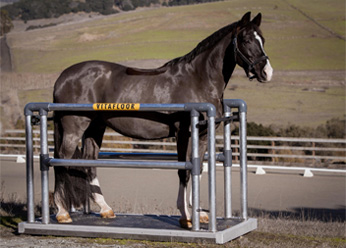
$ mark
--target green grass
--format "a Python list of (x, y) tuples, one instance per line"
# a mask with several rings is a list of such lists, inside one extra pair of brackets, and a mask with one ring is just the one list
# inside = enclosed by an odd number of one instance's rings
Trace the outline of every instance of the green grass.
[[(327, 74), (303, 73), (296, 74), (292, 73), (282, 73), (275, 75), (273, 80), (269, 83), (262, 84), (255, 81), (248, 81), (241, 69), (231, 79), (225, 93), (224, 97), (228, 99), (234, 99), (238, 98), (243, 99), (247, 102), (248, 108), (248, 121), (250, 121), (267, 125), (273, 124), (281, 126), (285, 126), (289, 124), (294, 124), (302, 126), (315, 127), (324, 123), (331, 118), (338, 118), (343, 119), (345, 116), (345, 87), (336, 85), (327, 86), (329, 81), (334, 82), (340, 81), (344, 75), (343, 73)], [(30, 82), (48, 81), (51, 83), (46, 85), (44, 83), (38, 84), (32, 90), (22, 87), (17, 89), (20, 108), (22, 110), (27, 102), (52, 102), (53, 85), (57, 75), (48, 75), (44, 77), (33, 74), (25, 74), (25, 78)], [(12, 81), (19, 80), (16, 77), (7, 79), (8, 84)], [(321, 87), (317, 84), (322, 81)], [(20, 80), (24, 80), (21, 76)]]
[[(186, 54), (211, 33), (228, 24), (237, 21), (246, 11), (251, 10), (254, 16), (258, 11), (263, 14), (262, 30), (266, 39), (266, 49), (273, 66), (277, 70), (345, 70), (345, 41), (335, 37), (309, 20), (298, 11), (292, 8), (283, 1), (276, 1), (234, 0), (229, 1), (179, 7), (150, 9), (144, 11), (124, 13), (76, 24), (46, 28), (29, 32), (17, 33), (10, 33), (9, 38), (13, 53), (15, 68), (17, 72), (34, 72), (43, 73), (58, 72), (75, 63), (85, 60), (97, 59), (118, 62), (130, 60), (153, 59), (171, 59)], [(309, 1), (302, 1), (287, 0), (321, 23), (341, 35), (345, 36), (344, 2), (340, 0), (333, 1), (332, 3), (321, 0)], [(80, 38), (87, 34), (94, 35), (96, 40), (82, 42)]]
[[(315, 82), (320, 76), (313, 77), (308, 75), (301, 77), (284, 75), (284, 77), (289, 78), (293, 82), (300, 79), (301, 85), (292, 85), (280, 82), (282, 77), (278, 76), (271, 82), (264, 84), (258, 83), (253, 81), (249, 82), (246, 78), (239, 76), (232, 78), (229, 85), (232, 88), (236, 87), (235, 91), (227, 89), (225, 92), (225, 98), (235, 99), (239, 98), (245, 100), (248, 106), (248, 120), (266, 125), (274, 124), (284, 126), (290, 124), (294, 124), (302, 126), (316, 127), (324, 123), (331, 118), (338, 118), (343, 119), (345, 116), (345, 86), (340, 86), (320, 87), (309, 84), (309, 82)], [(324, 90), (324, 92), (319, 91)]]
[(5, 227), (9, 228), (16, 229), (19, 223), (23, 221), (24, 220), (20, 217), (4, 216), (0, 216), (1, 223), (0, 225), (1, 227)]

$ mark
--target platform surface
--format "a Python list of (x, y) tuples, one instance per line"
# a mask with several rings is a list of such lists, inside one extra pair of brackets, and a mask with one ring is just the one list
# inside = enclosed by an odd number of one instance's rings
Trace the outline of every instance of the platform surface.
[(142, 215), (120, 214), (114, 219), (102, 219), (99, 214), (85, 214), (77, 212), (71, 214), (74, 223), (69, 224), (58, 224), (53, 214), (50, 220), (50, 224), (42, 224), (39, 219), (34, 223), (23, 222), (19, 224), (19, 233), (42, 235), (70, 236), (89, 237), (115, 238), (124, 239), (134, 239), (158, 241), (183, 242), (203, 242), (223, 244), (229, 241), (247, 233), (257, 228), (257, 219), (249, 219), (245, 221), (238, 219), (217, 219), (217, 232), (208, 232), (208, 224), (201, 224), (201, 231), (192, 231), (181, 228), (179, 224), (179, 220), (180, 216), (156, 215)]

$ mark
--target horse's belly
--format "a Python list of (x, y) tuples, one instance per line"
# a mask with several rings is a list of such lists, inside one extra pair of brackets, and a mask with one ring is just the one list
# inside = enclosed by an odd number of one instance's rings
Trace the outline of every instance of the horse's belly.
[(157, 121), (149, 120), (140, 118), (132, 117), (117, 117), (109, 119), (106, 122), (109, 127), (125, 136), (141, 139), (159, 139), (174, 136), (175, 133), (171, 125), (165, 123), (161, 123)]

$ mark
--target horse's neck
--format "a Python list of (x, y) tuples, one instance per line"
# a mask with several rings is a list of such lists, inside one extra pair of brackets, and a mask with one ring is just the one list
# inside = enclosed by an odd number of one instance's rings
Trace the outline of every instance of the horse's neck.
[(229, 81), (234, 70), (236, 65), (234, 53), (234, 48), (232, 42), (232, 35), (230, 34), (223, 38), (211, 51), (201, 54), (202, 58), (201, 60), (205, 62), (204, 66), (208, 71), (208, 75), (207, 82), (213, 85), (218, 92), (218, 96), (220, 99), (223, 97), (223, 93)]

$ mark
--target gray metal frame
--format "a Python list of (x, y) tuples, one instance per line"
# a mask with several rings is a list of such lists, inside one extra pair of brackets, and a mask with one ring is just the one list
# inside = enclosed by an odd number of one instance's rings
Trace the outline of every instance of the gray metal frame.
[[(49, 167), (56, 166), (110, 167), (117, 168), (149, 168), (172, 169), (182, 169), (191, 170), (192, 178), (192, 231), (183, 230), (170, 234), (177, 235), (178, 240), (185, 241), (192, 239), (212, 238), (217, 243), (224, 243), (256, 228), (258, 222), (254, 219), (248, 219), (247, 212), (247, 179), (246, 136), (246, 117), (247, 107), (244, 101), (237, 99), (224, 100), (224, 107), (225, 117), (233, 117), (232, 109), (238, 109), (240, 128), (240, 156), (241, 178), (241, 217), (232, 217), (231, 194), (231, 173), (232, 159), (230, 125), (230, 121), (224, 121), (224, 154), (215, 154), (215, 121), (216, 111), (214, 105), (207, 103), (161, 104), (140, 104), (138, 111), (190, 111), (191, 122), (192, 156), (191, 162), (121, 160), (100, 160), (64, 159), (50, 158), (48, 152), (47, 125), (47, 116), (49, 111), (104, 111), (93, 109), (93, 104), (64, 104), (42, 103), (30, 103), (26, 105), (24, 112), (26, 117), (27, 175), (27, 198), (28, 220), (19, 224), (19, 233), (54, 234), (54, 230), (59, 230), (65, 235), (73, 235), (76, 231), (72, 233), (72, 229), (76, 230), (76, 226), (72, 226), (61, 224), (50, 224), (48, 185), (49, 180), (48, 175)], [(199, 132), (198, 118), (201, 112), (206, 112), (208, 119), (208, 177), (209, 199), (209, 221), (207, 233), (201, 229), (199, 220), (200, 216), (200, 189), (199, 180), (201, 159), (198, 152)], [(42, 218), (35, 221), (34, 208), (33, 152), (32, 121), (33, 112), (38, 112), (40, 116), (41, 150), (40, 159), (42, 202)], [(242, 221), (241, 223), (225, 230), (218, 230), (218, 225), (220, 221), (216, 216), (216, 160), (224, 162), (225, 194), (225, 213), (224, 220), (235, 218)], [(132, 238), (144, 238), (152, 239), (156, 232), (158, 237), (161, 230), (154, 229), (150, 231), (139, 230), (139, 234), (135, 232)], [(97, 233), (101, 232), (102, 228), (91, 226), (80, 228)], [(115, 228), (112, 237), (121, 237)], [(140, 235), (149, 231), (149, 235)]]

